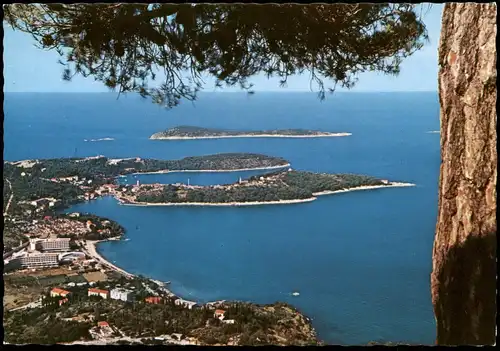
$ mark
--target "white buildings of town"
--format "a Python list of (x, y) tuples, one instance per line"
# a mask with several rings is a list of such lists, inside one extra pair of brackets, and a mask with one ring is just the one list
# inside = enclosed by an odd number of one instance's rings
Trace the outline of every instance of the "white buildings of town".
[(30, 203), (32, 206), (37, 207), (48, 206), (51, 201), (48, 199), (43, 198), (41, 199), (35, 200)]
[(37, 210), (38, 211), (42, 209), (43, 208), (47, 208), (52, 207), (60, 203), (60, 200), (58, 200), (54, 198), (41, 198), (30, 202), (30, 205), (34, 206)]
[(216, 309), (214, 313), (214, 318), (216, 318), (222, 321), (225, 317), (225, 311), (220, 309)]
[(186, 307), (186, 308), (191, 309), (195, 306), (197, 305), (197, 303), (192, 301), (185, 300), (180, 298), (179, 298), (174, 301), (175, 306), (176, 305)]
[(133, 291), (122, 288), (115, 288), (110, 291), (110, 295), (111, 299), (120, 300), (127, 302), (128, 301), (132, 301), (133, 299), (134, 293)]

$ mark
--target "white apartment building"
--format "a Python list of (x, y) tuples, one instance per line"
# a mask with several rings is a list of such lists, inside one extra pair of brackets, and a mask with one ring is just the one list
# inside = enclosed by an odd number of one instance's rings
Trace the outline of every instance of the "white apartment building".
[(58, 266), (58, 254), (52, 253), (48, 253), (46, 254), (28, 254), (24, 256), (19, 257), (13, 260), (17, 260), (16, 264), (17, 263), (23, 268), (34, 268), (49, 267)]
[(192, 301), (185, 300), (180, 298), (179, 298), (174, 301), (175, 306), (176, 305), (186, 307), (186, 308), (191, 309), (195, 306), (197, 305), (197, 303)]
[(44, 251), (68, 251), (70, 248), (70, 238), (58, 238), (56, 239), (47, 239), (37, 240), (36, 245), (39, 250)]
[(126, 301), (132, 301), (134, 293), (133, 291), (121, 288), (115, 288), (110, 291), (110, 295), (111, 299)]

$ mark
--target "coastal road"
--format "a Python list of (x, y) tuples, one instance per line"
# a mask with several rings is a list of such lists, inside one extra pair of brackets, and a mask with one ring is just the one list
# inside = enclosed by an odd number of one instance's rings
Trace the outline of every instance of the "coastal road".
[(21, 306), (10, 310), (10, 311), (25, 310), (23, 309), (34, 308), (38, 308), (42, 307), (42, 305), (41, 301), (36, 301), (34, 302), (28, 303), (27, 305)]
[(11, 182), (7, 179), (5, 179), (6, 181), (9, 185), (10, 190), (11, 194), (8, 201), (4, 212), (4, 216), (6, 216), (8, 212), (11, 202), (13, 198), (14, 193), (13, 192)]
[[(125, 336), (114, 338), (104, 338), (95, 340), (83, 341), (76, 341), (71, 343), (67, 343), (67, 345), (107, 345), (115, 343), (120, 340), (124, 340), (130, 342), (142, 343), (141, 338), (133, 338)], [(176, 340), (169, 336), (164, 336), (164, 341), (170, 344), (183, 345), (197, 345), (196, 343), (191, 341), (185, 340)]]
[(13, 255), (13, 253), (17, 252), (24, 248), (26, 248), (29, 244), (29, 242), (25, 242), (25, 243), (15, 248), (14, 248), (10, 251), (3, 254), (3, 258), (4, 260), (8, 258)]
[[(98, 253), (96, 249), (96, 244), (101, 241), (87, 241), (84, 244), (81, 240), (80, 243), (82, 246), (82, 251), (87, 255), (91, 257), (103, 265), (109, 268), (118, 272), (128, 278), (134, 278), (134, 275), (129, 273), (122, 269), (116, 266), (105, 259)], [(172, 297), (177, 296), (172, 293), (169, 289), (165, 288), (161, 282), (160, 284), (161, 288), (168, 296)], [(155, 280), (151, 280), (157, 284), (158, 284)]]
[(89, 255), (91, 257), (95, 259), (100, 263), (120, 273), (129, 278), (135, 277), (133, 275), (118, 267), (112, 264), (106, 260), (97, 252), (95, 244), (99, 242), (100, 241), (87, 241), (83, 246), (85, 253)]

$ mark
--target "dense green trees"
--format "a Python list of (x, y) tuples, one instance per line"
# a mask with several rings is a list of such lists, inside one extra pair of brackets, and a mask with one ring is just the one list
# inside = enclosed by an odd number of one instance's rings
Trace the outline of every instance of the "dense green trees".
[(93, 326), (87, 322), (64, 321), (55, 317), (55, 313), (46, 308), (36, 308), (22, 311), (10, 312), (6, 312), (4, 316), (5, 341), (14, 344), (22, 344), (26, 343), (33, 344), (52, 344), (66, 342), (70, 342), (82, 339), (91, 339), (88, 330)]
[(206, 128), (191, 126), (178, 126), (164, 131), (153, 134), (152, 139), (159, 139), (171, 137), (188, 137), (192, 138), (201, 137), (214, 137), (227, 136), (250, 135), (288, 135), (292, 136), (301, 135), (319, 135), (325, 133), (312, 130), (298, 129), (263, 130), (258, 131), (254, 130), (250, 131), (230, 130), (210, 128)]
[(362, 186), (381, 185), (383, 184), (380, 179), (373, 177), (363, 175), (349, 174), (320, 174), (309, 172), (299, 171), (285, 172), (283, 180), (287, 185), (292, 186), (300, 187), (314, 193), (325, 191), (333, 191)]
[(51, 197), (62, 200), (68, 203), (76, 199), (78, 195), (83, 195), (85, 192), (75, 185), (64, 183), (58, 183), (35, 176), (19, 176), (21, 177), (10, 178), (15, 201), (29, 201), (47, 197)]
[(362, 175), (346, 174), (319, 174), (300, 171), (279, 171), (267, 175), (260, 181), (261, 176), (254, 176), (248, 179), (256, 184), (251, 186), (236, 186), (219, 188), (209, 186), (201, 188), (189, 189), (172, 185), (165, 186), (162, 193), (150, 193), (146, 192), (138, 195), (135, 200), (139, 202), (160, 203), (170, 202), (175, 203), (195, 202), (200, 203), (265, 202), (285, 200), (305, 199), (312, 198), (314, 193), (325, 191), (332, 191), (370, 185), (384, 185), (382, 181), (376, 178)]
[[(45, 184), (44, 179), (78, 176), (80, 180), (87, 180), (85, 185), (94, 186), (119, 175), (137, 172), (153, 172), (163, 170), (228, 170), (246, 168), (269, 167), (273, 166), (286, 165), (288, 162), (282, 158), (258, 154), (244, 153), (224, 153), (211, 155), (187, 157), (179, 160), (133, 159), (126, 159), (116, 163), (110, 163), (108, 158), (102, 157), (86, 159), (68, 158), (47, 159), (41, 160), (36, 164), (28, 169), (24, 169), (8, 163), (4, 163), (4, 177), (10, 179), (25, 179), (25, 182), (33, 182), (47, 186), (58, 186), (50, 183)], [(20, 175), (24, 172), (25, 176)], [(89, 179), (93, 181), (88, 183)]]
[[(209, 187), (201, 189), (190, 189), (186, 190), (173, 186), (165, 186), (163, 193), (157, 194), (142, 194), (137, 196), (136, 201), (140, 202), (161, 203), (165, 202), (180, 203), (184, 202), (211, 203), (253, 202), (264, 201), (274, 201), (312, 198), (312, 194), (297, 187), (278, 187), (256, 186), (251, 186), (228, 188), (215, 188)], [(180, 196), (178, 192), (185, 193), (185, 196)]]

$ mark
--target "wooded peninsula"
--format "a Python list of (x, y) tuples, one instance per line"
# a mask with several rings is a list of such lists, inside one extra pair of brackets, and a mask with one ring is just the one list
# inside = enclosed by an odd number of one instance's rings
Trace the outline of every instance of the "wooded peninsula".
[(400, 185), (405, 183), (394, 183), (365, 175), (345, 174), (321, 174), (303, 171), (281, 170), (276, 172), (260, 176), (254, 176), (246, 180), (241, 180), (237, 183), (224, 185), (198, 186), (180, 184), (158, 185), (144, 185), (126, 192), (121, 193), (119, 199), (126, 204), (201, 204), (243, 204), (247, 203), (258, 204), (287, 202), (291, 203), (315, 200), (315, 196), (354, 189), (382, 187)]

